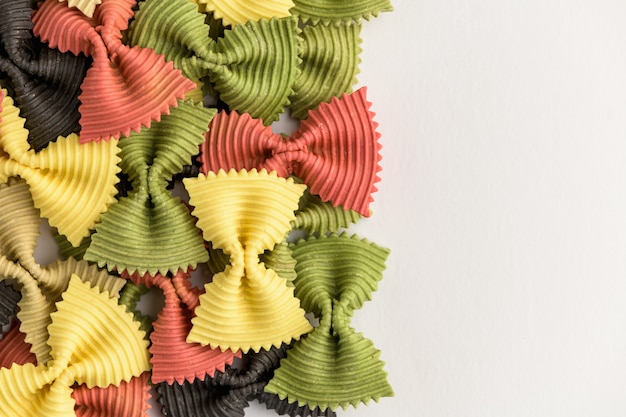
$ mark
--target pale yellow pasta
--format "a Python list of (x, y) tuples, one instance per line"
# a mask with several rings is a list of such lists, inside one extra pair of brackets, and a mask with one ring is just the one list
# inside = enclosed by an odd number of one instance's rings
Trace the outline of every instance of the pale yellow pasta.
[(271, 269), (267, 269), (259, 260), (259, 255), (282, 241), (290, 229), (290, 223), (295, 217), (294, 213), (305, 186), (264, 171), (237, 172), (232, 170), (228, 173), (222, 171), (183, 180), (190, 196), (190, 204), (195, 207), (193, 214), (199, 219), (197, 224), (203, 231), (204, 238), (230, 256), (230, 263), (224, 271), (214, 276), (212, 282), (205, 286), (205, 292), (200, 298), (200, 304), (195, 311), (196, 316), (192, 321), (193, 325), (187, 340), (216, 348), (247, 351), (265, 349), (287, 343), (310, 331), (311, 327), (307, 320), (291, 287)]
[(63, 261), (59, 260), (45, 266), (40, 265), (35, 259), (34, 253), (38, 238), (41, 221), (38, 211), (34, 208), (28, 185), (22, 180), (11, 179), (7, 184), (0, 184), (0, 206), (5, 209), (0, 211), (0, 280), (10, 278), (17, 280), (21, 294), (17, 316), (20, 322), (20, 331), (25, 334), (25, 341), (31, 345), (30, 351), (34, 354), (39, 362), (46, 362), (50, 359), (50, 348), (47, 343), (50, 315), (55, 309), (55, 304), (66, 289), (72, 274), (77, 274), (92, 286), (98, 286), (116, 297), (125, 283), (124, 279), (111, 276), (104, 270), (99, 270), (96, 265), (72, 258)]
[(94, 11), (96, 6), (102, 3), (102, 0), (59, 0), (60, 2), (67, 1), (69, 7), (75, 7), (81, 11), (84, 14), (89, 17), (93, 17)]
[(274, 0), (261, 2), (252, 0), (197, 0), (200, 10), (214, 13), (215, 18), (222, 19), (225, 26), (240, 24), (250, 21), (257, 21), (263, 18), (270, 19), (273, 17), (285, 17), (290, 16), (290, 9), (294, 7), (293, 0)]
[(19, 116), (19, 111), (4, 89), (4, 95), (0, 115), (0, 183), (6, 183), (11, 176), (19, 176), (29, 184), (35, 206), (41, 211), (41, 215), (49, 220), (50, 225), (57, 228), (74, 246), (78, 246), (83, 238), (88, 236), (101, 215), (115, 200), (118, 166), (118, 153), (117, 140), (112, 140), (80, 144), (78, 135), (73, 134), (65, 138), (60, 137), (38, 153), (29, 148), (27, 140), (28, 132), (24, 127), (24, 119)]
[(49, 327), (50, 336), (48, 342), (51, 348), (51, 360), (46, 363), (19, 365), (0, 369), (0, 405), (0, 417), (6, 417), (40, 415), (48, 417), (65, 417), (74, 416), (74, 401), (72, 397), (72, 385), (85, 383), (89, 388), (96, 387), (105, 388), (112, 384), (116, 386), (150, 369), (147, 341), (130, 313), (106, 292), (82, 282), (78, 276), (73, 275), (61, 302), (57, 303), (57, 311), (52, 314), (52, 322)]

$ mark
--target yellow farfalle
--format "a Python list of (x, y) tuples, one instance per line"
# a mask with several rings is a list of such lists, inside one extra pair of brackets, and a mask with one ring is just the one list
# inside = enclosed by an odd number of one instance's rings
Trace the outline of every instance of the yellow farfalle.
[(62, 300), (57, 305), (57, 311), (52, 314), (52, 322), (49, 327), (51, 353), (52, 359), (46, 363), (19, 365), (0, 369), (0, 417), (31, 416), (62, 417), (73, 417), (75, 401), (72, 397), (72, 385), (84, 383), (88, 388), (97, 387), (105, 388), (112, 384), (117, 386), (123, 381), (128, 381), (134, 376), (138, 376), (149, 369), (149, 357), (145, 335), (130, 313), (106, 292), (101, 292), (97, 287), (92, 288), (74, 274)]
[(215, 18), (221, 19), (224, 25), (229, 26), (244, 23), (248, 21), (257, 21), (263, 18), (270, 19), (273, 17), (286, 17), (291, 15), (290, 10), (296, 4), (291, 0), (274, 0), (261, 2), (249, 0), (196, 0), (199, 6), (199, 10), (214, 13)]
[(294, 219), (299, 200), (306, 187), (263, 170), (225, 172), (221, 169), (217, 174), (210, 172), (197, 178), (187, 178), (184, 182), (190, 196), (190, 204), (195, 207), (193, 213), (198, 219), (197, 225), (202, 229), (205, 240), (212, 242), (213, 248), (222, 249), (230, 258), (230, 263), (223, 272), (216, 274), (211, 283), (205, 284), (205, 293), (201, 296), (187, 341), (209, 345), (214, 348), (248, 351), (257, 351), (290, 342), (311, 330), (292, 288), (272, 270), (265, 267), (259, 260), (259, 255), (283, 240), (290, 229), (290, 222)]
[(40, 152), (29, 149), (28, 132), (24, 127), (24, 119), (19, 116), (19, 111), (5, 90), (0, 93), (2, 98), (0, 110), (0, 183), (6, 183), (11, 176), (19, 176), (29, 184), (34, 204), (41, 212), (41, 216), (47, 218), (51, 226), (56, 227), (74, 246), (78, 246), (83, 238), (89, 236), (91, 230), (102, 214), (115, 200), (118, 166), (119, 159), (117, 155), (119, 151), (116, 140), (79, 144), (79, 136), (72, 134), (66, 138), (60, 137)]

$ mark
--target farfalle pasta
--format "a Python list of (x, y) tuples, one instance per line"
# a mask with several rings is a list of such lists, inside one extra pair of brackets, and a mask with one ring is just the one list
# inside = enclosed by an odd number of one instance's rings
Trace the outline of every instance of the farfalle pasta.
[(198, 4), (200, 11), (212, 13), (216, 19), (220, 19), (225, 26), (233, 26), (239, 24), (243, 24), (249, 21), (257, 21), (264, 18), (269, 19), (273, 17), (287, 17), (291, 15), (290, 12), (294, 5), (293, 0), (269, 0), (262, 2), (251, 0), (193, 0)]
[(281, 359), (285, 357), (288, 346), (284, 345), (277, 348), (248, 353), (245, 357), (244, 369), (228, 367), (224, 372), (217, 372), (213, 378), (206, 378), (180, 384), (160, 384), (156, 387), (164, 415), (175, 417), (210, 417), (214, 416), (229, 417), (243, 417), (250, 401), (257, 400), (266, 404), (268, 408), (275, 409), (280, 415), (324, 417), (334, 417), (335, 413), (329, 409), (324, 412), (318, 409), (311, 410), (308, 406), (298, 407), (281, 402), (276, 395), (265, 393), (263, 389), (267, 382), (271, 378)]
[(17, 316), (21, 322), (21, 329), (26, 335), (26, 341), (32, 345), (32, 351), (39, 361), (47, 360), (50, 351), (46, 344), (50, 314), (54, 309), (60, 295), (65, 289), (72, 274), (78, 274), (92, 285), (117, 294), (124, 284), (124, 280), (112, 276), (90, 264), (70, 258), (64, 261), (58, 260), (50, 265), (42, 266), (37, 263), (34, 256), (41, 220), (30, 196), (27, 184), (22, 181), (11, 181), (7, 184), (0, 185), (0, 206), (5, 208), (0, 214), (0, 222), (3, 226), (0, 230), (0, 280), (15, 280), (21, 293)]
[[(120, 382), (119, 386), (111, 385), (105, 388), (95, 387), (89, 388), (84, 384), (73, 386), (72, 395), (75, 402), (74, 410), (77, 417), (106, 417), (123, 415), (125, 417), (147, 417), (147, 411), (150, 407), (148, 401), (151, 397), (149, 390), (149, 372), (144, 372), (140, 376), (131, 378), (128, 382), (124, 381)], [(13, 365), (37, 364), (35, 356), (30, 352), (29, 344), (25, 342), (24, 336), (18, 329), (19, 325), (15, 325), (0, 341), (0, 368), (9, 368)]]
[(298, 76), (293, 87), (294, 92), (290, 97), (289, 107), (291, 116), (301, 120), (306, 118), (309, 110), (313, 110), (321, 103), (329, 102), (333, 97), (338, 97), (345, 93), (350, 93), (357, 80), (357, 75), (359, 71), (361, 47), (361, 24), (356, 23), (343, 25), (306, 25), (299, 34), (301, 47), (299, 54), (301, 60)]
[(272, 270), (259, 263), (259, 255), (283, 240), (305, 187), (265, 171), (237, 171), (231, 170), (185, 179), (184, 183), (189, 193), (194, 216), (198, 218), (198, 226), (202, 229), (204, 238), (230, 257), (230, 263), (224, 271), (215, 275), (211, 283), (205, 285), (205, 293), (200, 296), (200, 304), (195, 310), (196, 316), (192, 320), (193, 325), (187, 340), (222, 349), (241, 350), (245, 353), (250, 350), (256, 351), (291, 342), (312, 329), (293, 294), (293, 290)]
[(79, 97), (80, 103), (81, 142), (107, 140), (111, 137), (119, 139), (121, 135), (128, 136), (131, 131), (139, 131), (142, 126), (148, 126), (184, 98), (185, 93), (193, 89), (196, 85), (186, 78), (160, 55), (148, 48), (130, 47), (122, 43), (122, 31), (126, 30), (133, 14), (134, 0), (104, 0), (96, 7), (93, 19), (85, 16), (82, 12), (56, 0), (45, 0), (33, 15), (34, 33), (53, 48), (57, 48), (62, 52), (82, 53), (92, 58), (93, 62), (81, 86), (82, 92)]
[[(0, 329), (9, 324), (12, 316), (14, 315), (17, 304), (21, 297), (20, 293), (13, 288), (4, 281), (0, 281)], [(0, 336), (2, 333), (0, 331)]]
[(310, 235), (314, 235), (327, 234), (333, 232), (337, 232), (352, 225), (357, 223), (362, 217), (359, 213), (353, 210), (347, 210), (340, 207), (335, 207), (331, 203), (322, 201), (320, 197), (313, 194), (307, 189), (302, 197), (296, 217), (292, 222), (292, 229), (305, 231)]
[(298, 16), (303, 22), (320, 23), (325, 25), (332, 24), (343, 24), (364, 19), (368, 20), (379, 15), (382, 12), (389, 12), (393, 10), (390, 0), (353, 0), (349, 2), (341, 0), (294, 0), (295, 6), (292, 10), (293, 14)]
[(208, 77), (219, 97), (230, 109), (251, 114), (268, 122), (276, 120), (287, 104), (297, 73), (298, 58), (296, 32), (296, 20), (292, 18), (276, 18), (244, 23), (225, 31), (223, 37), (215, 40), (209, 37), (210, 28), (205, 23), (205, 16), (197, 11), (197, 7), (187, 0), (147, 0), (142, 2), (130, 28), (129, 39), (131, 44), (153, 49), (170, 61), (190, 79)]
[[(380, 354), (371, 341), (350, 327), (350, 321), (355, 311), (363, 306), (364, 302), (371, 299), (372, 292), (376, 290), (384, 269), (389, 251), (356, 236), (332, 234), (328, 236), (313, 237), (291, 244), (298, 274), (295, 282), (296, 294), (301, 301), (304, 309), (314, 314), (320, 321), (314, 331), (295, 343), (266, 387), (267, 392), (275, 394), (291, 403), (305, 404), (325, 410), (343, 408), (393, 395), (393, 391), (387, 380), (384, 364), (379, 358)], [(312, 387), (311, 380), (325, 382)]]
[[(243, 0), (25, 0), (0, 0), (0, 185), (0, 326), (0, 417), (18, 415), (147, 417), (151, 387), (156, 391), (164, 416), (244, 416), (252, 402), (260, 402), (280, 415), (334, 417), (337, 409), (394, 395), (375, 344), (350, 327), (351, 317), (375, 291), (389, 251), (343, 230), (372, 213), (370, 206), (379, 180), (380, 136), (364, 87), (354, 90), (359, 70), (364, 22), (392, 8), (388, 0), (273, 0), (262, 2)], [(35, 255), (42, 224), (48, 223), (59, 247), (59, 258), (45, 265)], [(300, 126), (291, 134), (274, 134), (272, 123), (284, 115), (293, 117)], [(145, 312), (144, 296), (163, 298), (161, 311)]]
[(73, 387), (72, 396), (75, 402), (75, 411), (76, 417), (109, 417), (113, 416), (136, 417), (147, 417), (150, 407), (149, 400), (151, 397), (150, 390), (151, 386), (149, 381), (150, 373), (146, 371), (137, 376), (133, 376), (129, 381), (121, 381), (118, 386), (112, 384), (105, 388), (97, 387), (90, 388), (85, 384)]
[(6, 87), (11, 89), (13, 96), (20, 107), (22, 116), (26, 118), (26, 128), (28, 132), (28, 142), (31, 148), (38, 151), (46, 147), (48, 143), (55, 141), (60, 136), (66, 136), (79, 131), (78, 97), (80, 93), (80, 86), (88, 67), (89, 62), (86, 57), (73, 55), (48, 48), (33, 36), (31, 16), (33, 12), (30, 0), (0, 0), (0, 79), (6, 77)]
[(202, 379), (206, 376), (212, 376), (219, 371), (224, 371), (226, 365), (230, 365), (236, 357), (241, 357), (241, 352), (237, 351), (215, 349), (195, 343), (187, 343), (186, 339), (192, 326), (191, 321), (194, 309), (198, 304), (199, 291), (191, 286), (188, 273), (179, 272), (171, 278), (158, 274), (154, 276), (133, 276), (129, 277), (133, 282), (142, 284), (148, 287), (157, 286), (163, 291), (165, 298), (164, 305), (153, 324), (153, 330), (150, 334), (151, 345), (150, 347), (152, 370), (151, 382), (156, 383), (164, 382), (168, 384), (190, 382), (197, 378)]
[(118, 181), (117, 175), (118, 152), (117, 141), (100, 144), (79, 145), (79, 137), (73, 134), (65, 138), (60, 138), (43, 150), (37, 153), (29, 147), (27, 140), (28, 132), (24, 127), (25, 120), (19, 115), (19, 110), (8, 95), (6, 90), (0, 90), (0, 183), (6, 183), (11, 176), (19, 176), (28, 183), (35, 206), (41, 210), (41, 214), (71, 242), (76, 245), (87, 236), (107, 207), (114, 202), (115, 185)]
[(3, 336), (0, 342), (0, 368), (9, 368), (14, 364), (24, 365), (25, 363), (37, 364), (36, 357), (30, 350), (30, 345), (25, 340), (25, 335), (19, 331), (19, 324), (15, 323)]
[(103, 215), (100, 223), (96, 226), (84, 258), (110, 270), (123, 272), (154, 275), (158, 273), (165, 274), (196, 267), (198, 263), (208, 261), (200, 230), (195, 227), (195, 220), (190, 216), (188, 208), (166, 188), (173, 175), (180, 171), (185, 163), (189, 163), (196, 153), (215, 111), (185, 100), (159, 121), (119, 141), (122, 173), (128, 175), (132, 188), (126, 197), (122, 197)]
[[(9, 368), (0, 368), (0, 386), (13, 388), (0, 390), (0, 416), (13, 417), (17, 415), (73, 416), (76, 402), (72, 396), (74, 383), (84, 384), (89, 388), (105, 388), (112, 384), (118, 386), (123, 381), (127, 382), (149, 370), (149, 357), (143, 335), (129, 313), (105, 292), (101, 293), (97, 287), (93, 288), (74, 274), (71, 279), (61, 301), (57, 303), (57, 310), (51, 314), (51, 322), (48, 328), (49, 336), (47, 343), (50, 347), (50, 360), (24, 364), (14, 364)], [(75, 314), (81, 310), (80, 320)]]
[[(276, 244), (273, 249), (264, 251), (259, 258), (266, 268), (273, 270), (281, 278), (285, 280), (288, 286), (293, 286), (293, 281), (297, 275), (295, 268), (296, 262), (289, 247), (288, 238), (291, 233), (295, 231), (304, 236), (317, 236), (337, 232), (357, 222), (362, 216), (352, 210), (345, 210), (340, 207), (333, 207), (330, 203), (322, 201), (319, 196), (313, 195), (306, 189), (301, 198), (294, 218), (290, 223), (290, 228), (283, 241)], [(225, 270), (230, 261), (229, 257), (222, 250), (216, 249), (209, 243), (207, 247), (209, 254), (209, 260), (206, 265), (210, 273), (214, 275)]]
[(102, 0), (57, 0), (61, 2), (66, 1), (69, 7), (74, 7), (81, 11), (84, 14), (89, 17), (93, 17), (96, 6), (102, 3)]
[(321, 103), (317, 110), (309, 112), (309, 116), (293, 134), (291, 139), (275, 134), (259, 120), (233, 112), (229, 113), (222, 112), (213, 119), (207, 138), (201, 149), (202, 172), (235, 169), (264, 169), (275, 171), (283, 178), (293, 174), (302, 179), (312, 193), (319, 195), (325, 201), (329, 201), (346, 209), (352, 209), (365, 216), (370, 216), (369, 205), (373, 199), (371, 195), (376, 189), (374, 185), (379, 179), (377, 174), (380, 169), (378, 163), (380, 159), (377, 127), (363, 88), (352, 94), (332, 99), (330, 103)]

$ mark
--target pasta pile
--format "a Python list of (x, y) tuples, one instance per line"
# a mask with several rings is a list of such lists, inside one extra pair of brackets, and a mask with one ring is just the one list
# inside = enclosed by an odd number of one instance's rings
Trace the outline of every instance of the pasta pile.
[[(393, 9), (388, 0), (279, 0), (262, 2), (242, 0), (47, 0), (0, 0), (0, 215), (0, 416), (147, 416), (150, 398), (157, 395), (163, 416), (243, 416), (252, 399), (289, 416), (334, 416), (336, 411), (393, 395), (380, 355), (373, 342), (351, 326), (351, 318), (371, 297), (383, 275), (389, 250), (345, 230), (371, 213), (370, 205), (379, 179), (381, 139), (365, 86), (356, 89), (363, 23)], [(61, 252), (58, 261), (42, 266), (34, 256), (43, 218), (50, 225)], [(137, 308), (141, 298), (152, 287), (163, 293), (164, 305), (154, 318)], [(274, 133), (273, 124), (284, 113), (299, 121), (299, 128), (289, 135)]]

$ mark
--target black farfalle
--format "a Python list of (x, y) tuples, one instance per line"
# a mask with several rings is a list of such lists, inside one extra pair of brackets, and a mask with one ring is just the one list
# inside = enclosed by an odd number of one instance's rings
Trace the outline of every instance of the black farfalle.
[(157, 390), (162, 407), (162, 412), (165, 416), (178, 417), (243, 417), (250, 401), (255, 400), (266, 404), (268, 409), (273, 409), (279, 414), (284, 415), (308, 417), (335, 417), (335, 413), (329, 409), (322, 411), (318, 408), (312, 410), (307, 406), (299, 407), (297, 403), (291, 404), (281, 400), (277, 395), (265, 393), (264, 388), (281, 361), (287, 354), (288, 346), (284, 344), (279, 348), (273, 348), (269, 350), (262, 349), (257, 353), (252, 352), (242, 357), (243, 367), (227, 366), (224, 372), (217, 371), (213, 378), (207, 377), (203, 380), (197, 380), (192, 383), (186, 382), (182, 384), (175, 383), (171, 385), (164, 383), (157, 384)]
[(80, 129), (78, 107), (80, 103), (78, 97), (81, 92), (80, 87), (91, 60), (83, 55), (75, 56), (70, 53), (62, 53), (56, 49), (51, 49), (33, 36), (31, 16), (33, 11), (30, 0), (0, 0), (0, 81), (4, 87), (8, 88), (20, 109), (20, 115), (26, 119), (25, 126), (29, 131), (28, 141), (31, 147), (37, 151), (46, 147), (48, 143), (56, 140), (58, 136), (67, 136), (72, 133), (78, 133)]
[(4, 281), (0, 282), (0, 328), (8, 324), (11, 318), (15, 313), (16, 306), (21, 297), (21, 293), (17, 291)]
[(326, 408), (323, 412), (318, 406), (312, 409), (307, 405), (299, 406), (297, 402), (290, 403), (286, 400), (281, 400), (276, 394), (268, 393), (263, 391), (257, 398), (260, 402), (265, 403), (266, 407), (274, 410), (281, 415), (288, 415), (292, 417), (300, 416), (305, 417), (335, 417), (336, 413), (329, 408)]

